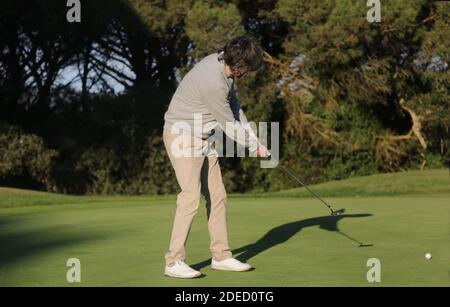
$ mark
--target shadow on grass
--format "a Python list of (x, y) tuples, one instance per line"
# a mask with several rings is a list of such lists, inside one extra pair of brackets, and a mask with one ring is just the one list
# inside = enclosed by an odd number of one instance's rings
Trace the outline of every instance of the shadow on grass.
[[(246, 245), (236, 249), (232, 250), (233, 255), (238, 254), (235, 258), (243, 262), (247, 261), (253, 257), (277, 245), (284, 243), (303, 229), (309, 227), (317, 226), (321, 229), (337, 233), (361, 245), (362, 243), (340, 231), (338, 227), (338, 222), (345, 218), (359, 218), (372, 216), (372, 214), (345, 214), (338, 216), (324, 216), (301, 220), (281, 225), (270, 230), (262, 237), (257, 241), (251, 244)], [(212, 259), (209, 259), (192, 265), (192, 268), (199, 270), (209, 265)]]
[[(16, 262), (32, 257), (39, 257), (52, 251), (72, 246), (76, 246), (85, 243), (104, 239), (108, 236), (106, 233), (78, 232), (64, 226), (42, 227), (24, 230), (20, 225), (14, 225), (20, 223), (20, 221), (16, 221), (0, 219), (0, 270)], [(77, 255), (68, 255), (66, 259), (61, 259), (61, 264), (64, 268), (67, 259)]]

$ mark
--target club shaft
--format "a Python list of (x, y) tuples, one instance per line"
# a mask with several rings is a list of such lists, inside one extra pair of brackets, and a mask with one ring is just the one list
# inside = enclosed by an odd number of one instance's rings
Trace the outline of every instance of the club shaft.
[(279, 163), (279, 167), (285, 172), (289, 175), (300, 184), (309, 192), (318, 199), (331, 210), (332, 214), (334, 212), (331, 206), (326, 203), (321, 197), (312, 190), (305, 184), (300, 180), (290, 171), (282, 165), (280, 164)]
[(337, 232), (343, 236), (357, 243), (361, 246), (364, 245), (363, 243), (356, 239), (338, 230)]

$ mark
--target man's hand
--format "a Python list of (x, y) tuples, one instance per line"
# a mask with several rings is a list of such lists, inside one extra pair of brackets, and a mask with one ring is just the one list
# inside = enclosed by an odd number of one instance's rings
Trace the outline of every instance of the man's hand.
[(265, 147), (266, 146), (260, 145), (257, 149), (256, 153), (258, 158), (269, 158), (271, 154), (270, 154), (269, 150)]

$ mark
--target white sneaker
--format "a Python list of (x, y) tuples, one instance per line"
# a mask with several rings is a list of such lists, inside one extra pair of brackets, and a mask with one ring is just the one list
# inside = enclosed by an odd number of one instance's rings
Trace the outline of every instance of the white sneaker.
[(217, 270), (230, 271), (241, 272), (250, 270), (252, 267), (251, 265), (247, 263), (243, 263), (238, 260), (234, 258), (231, 258), (220, 261), (216, 261), (212, 258), (211, 268)]
[(194, 270), (183, 261), (178, 261), (176, 262), (170, 266), (166, 265), (164, 274), (165, 276), (178, 278), (189, 279), (198, 277), (202, 275), (201, 272)]

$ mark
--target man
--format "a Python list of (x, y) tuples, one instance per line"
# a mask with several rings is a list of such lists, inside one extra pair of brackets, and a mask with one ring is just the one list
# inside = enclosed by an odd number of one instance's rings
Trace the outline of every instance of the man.
[[(181, 190), (177, 198), (177, 207), (175, 215), (169, 249), (165, 256), (166, 263), (165, 276), (180, 278), (194, 278), (200, 276), (200, 272), (193, 269), (185, 263), (186, 254), (185, 247), (193, 218), (197, 212), (201, 194), (205, 196), (207, 204), (208, 226), (211, 242), (212, 261), (211, 265), (212, 269), (231, 271), (247, 271), (251, 269), (250, 265), (233, 258), (228, 242), (226, 214), (227, 199), (216, 151), (211, 149), (209, 140), (214, 129), (221, 128), (230, 138), (247, 147), (259, 157), (269, 157), (269, 151), (260, 144), (255, 134), (251, 129), (236, 97), (234, 86), (235, 78), (240, 78), (248, 72), (257, 70), (263, 63), (263, 50), (252, 40), (245, 37), (237, 37), (228, 43), (220, 53), (211, 54), (195, 65), (193, 69), (183, 78), (172, 99), (165, 117), (163, 140)], [(200, 119), (200, 130), (198, 126)]]

